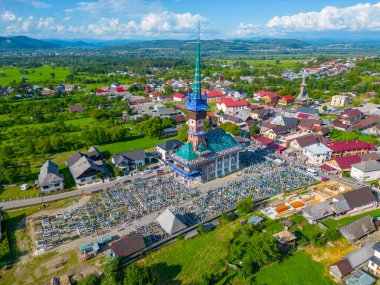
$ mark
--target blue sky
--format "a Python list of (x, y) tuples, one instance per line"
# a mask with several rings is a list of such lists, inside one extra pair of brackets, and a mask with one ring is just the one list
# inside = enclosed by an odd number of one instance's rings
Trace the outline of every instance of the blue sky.
[(37, 38), (83, 39), (185, 39), (194, 37), (198, 21), (202, 23), (202, 38), (226, 38), (288, 37), (297, 38), (320, 37), (378, 37), (380, 33), (380, 2), (376, 1), (328, 0), (311, 1), (307, 0), (268, 0), (264, 1), (248, 0), (92, 0), (76, 1), (72, 0), (0, 0), (0, 35), (25, 35)]

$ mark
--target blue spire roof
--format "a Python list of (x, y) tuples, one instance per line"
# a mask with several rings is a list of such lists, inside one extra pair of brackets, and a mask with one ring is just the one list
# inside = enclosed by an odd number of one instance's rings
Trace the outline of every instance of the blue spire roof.
[(201, 90), (201, 83), (200, 60), (200, 40), (199, 35), (197, 40), (196, 47), (196, 53), (195, 68), (193, 86), (193, 92), (192, 94), (188, 93), (187, 98), (187, 102), (184, 108), (190, 111), (204, 111), (211, 108), (207, 104), (207, 96), (206, 92), (205, 92), (202, 97)]

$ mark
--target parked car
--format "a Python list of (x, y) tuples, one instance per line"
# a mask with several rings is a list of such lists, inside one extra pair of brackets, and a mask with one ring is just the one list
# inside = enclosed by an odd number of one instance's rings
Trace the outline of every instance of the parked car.
[(125, 184), (131, 183), (131, 180), (127, 180), (122, 183)]
[(23, 191), (28, 189), (29, 188), (29, 184), (22, 184), (21, 186), (21, 190), (23, 190)]
[(144, 170), (140, 173), (143, 175), (145, 175), (151, 173), (151, 170), (145, 169), (147, 170)]
[(158, 175), (163, 175), (164, 173), (164, 171), (162, 170), (157, 170), (156, 173)]
[(320, 180), (323, 182), (329, 181), (329, 178), (324, 177)]

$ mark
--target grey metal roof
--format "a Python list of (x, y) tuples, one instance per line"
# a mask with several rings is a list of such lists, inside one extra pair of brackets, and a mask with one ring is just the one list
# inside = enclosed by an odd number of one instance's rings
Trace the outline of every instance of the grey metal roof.
[(75, 179), (76, 179), (82, 175), (82, 174), (91, 169), (97, 172), (105, 172), (105, 171), (104, 167), (95, 163), (89, 158), (85, 156), (82, 156), (79, 160), (69, 167), (71, 173), (74, 178)]
[(76, 152), (70, 157), (70, 158), (66, 160), (66, 163), (68, 167), (69, 167), (78, 161), (83, 155), (83, 154)]
[(50, 184), (55, 183), (62, 182), (63, 180), (63, 175), (59, 174), (58, 165), (53, 162), (49, 160), (47, 160), (41, 168), (38, 180), (39, 186), (46, 186)]
[(304, 213), (316, 220), (317, 220), (333, 215), (333, 210), (328, 201), (322, 201), (324, 202), (317, 203), (304, 208), (302, 211)]
[(299, 107), (298, 109), (297, 107), (297, 112), (300, 113), (313, 114), (311, 115), (315, 114), (319, 114), (319, 113), (318, 109), (316, 109), (308, 107)]
[(348, 204), (346, 200), (344, 199), (337, 201), (332, 203), (332, 205), (333, 209), (336, 214), (340, 214), (349, 211), (351, 209)]
[(344, 259), (348, 260), (354, 269), (366, 262), (373, 256), (374, 252), (373, 246), (376, 244), (373, 242), (371, 243), (365, 244), (363, 247), (352, 252), (345, 256)]
[(271, 123), (276, 125), (285, 126), (291, 125), (298, 124), (299, 120), (298, 119), (284, 116), (277, 116), (271, 120)]
[(352, 168), (353, 167), (363, 172), (368, 172), (379, 171), (380, 169), (380, 162), (379, 162), (375, 160), (368, 160), (370, 161), (365, 161), (358, 163), (352, 165)]
[(127, 160), (128, 161), (133, 161), (147, 159), (147, 156), (144, 150), (137, 150), (133, 151), (119, 154), (116, 154), (112, 156), (112, 159), (115, 165), (120, 165), (123, 161)]
[(168, 207), (163, 213), (158, 216), (156, 220), (165, 231), (171, 235), (176, 233), (186, 228), (187, 226), (171, 211)]
[(372, 221), (372, 217), (368, 215), (353, 222), (347, 225), (342, 227), (339, 229), (342, 235), (348, 239), (348, 240), (353, 241), (357, 240), (375, 231), (376, 229)]
[(183, 144), (182, 142), (176, 139), (172, 139), (161, 143), (156, 146), (166, 151), (172, 151), (181, 147)]

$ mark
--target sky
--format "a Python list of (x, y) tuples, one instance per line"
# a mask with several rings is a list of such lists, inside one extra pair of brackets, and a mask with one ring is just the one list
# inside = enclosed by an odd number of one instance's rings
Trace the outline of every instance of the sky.
[(117, 40), (132, 39), (191, 39), (197, 36), (197, 23), (201, 23), (201, 39), (266, 38), (270, 37), (287, 38), (380, 38), (380, 1), (328, 0), (177, 0), (84, 0), (80, 1), (70, 0), (0, 0), (0, 36), (23, 35), (43, 39), (50, 38), (67, 40), (82, 39)]

